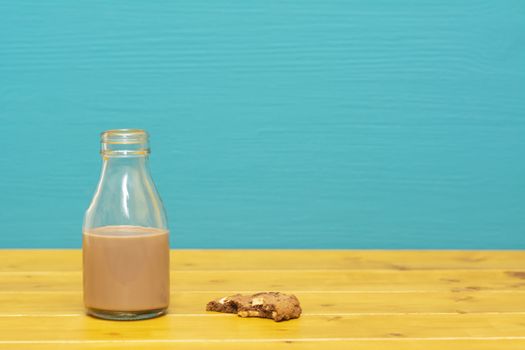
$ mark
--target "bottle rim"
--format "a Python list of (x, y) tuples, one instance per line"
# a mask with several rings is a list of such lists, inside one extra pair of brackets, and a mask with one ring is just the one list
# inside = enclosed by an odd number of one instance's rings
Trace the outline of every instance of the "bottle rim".
[(139, 129), (111, 129), (113, 130), (108, 130), (101, 133), (101, 153), (104, 158), (122, 158), (146, 156), (150, 153), (148, 138), (149, 138), (148, 134), (145, 130)]
[(109, 144), (134, 144), (147, 143), (148, 139), (148, 134), (145, 130), (141, 129), (111, 129), (113, 130), (108, 130), (101, 133), (101, 142)]

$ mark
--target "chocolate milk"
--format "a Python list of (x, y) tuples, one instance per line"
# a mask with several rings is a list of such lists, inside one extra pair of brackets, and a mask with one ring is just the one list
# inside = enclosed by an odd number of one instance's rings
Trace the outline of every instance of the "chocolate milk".
[(143, 311), (167, 308), (169, 301), (169, 247), (168, 230), (131, 226), (106, 226), (83, 232), (83, 266), (84, 300), (86, 308), (111, 311)]

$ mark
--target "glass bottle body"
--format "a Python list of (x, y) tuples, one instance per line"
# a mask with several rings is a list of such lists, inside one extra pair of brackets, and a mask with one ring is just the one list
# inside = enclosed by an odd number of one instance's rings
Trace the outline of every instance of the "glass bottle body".
[(95, 194), (85, 215), (83, 229), (83, 274), (84, 302), (88, 314), (100, 318), (122, 320), (130, 320), (150, 318), (166, 313), (169, 302), (169, 235), (165, 211), (150, 174), (147, 162), (149, 151), (146, 132), (140, 130), (123, 129), (108, 131), (102, 134), (102, 147), (103, 163), (101, 175)]

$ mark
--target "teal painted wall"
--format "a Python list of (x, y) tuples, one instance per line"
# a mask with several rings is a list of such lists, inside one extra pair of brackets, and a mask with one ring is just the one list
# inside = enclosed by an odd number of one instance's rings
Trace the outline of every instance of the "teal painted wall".
[(3, 151), (0, 172), (0, 247), (80, 247), (82, 216), (99, 176), (98, 134), (105, 129), (131, 127), (148, 129), (152, 137), (151, 167), (171, 220), (173, 247), (392, 248), (525, 248), (525, 1), (389, 1), (276, 1), (97, 1), (1, 1), (0, 6), (0, 146)]

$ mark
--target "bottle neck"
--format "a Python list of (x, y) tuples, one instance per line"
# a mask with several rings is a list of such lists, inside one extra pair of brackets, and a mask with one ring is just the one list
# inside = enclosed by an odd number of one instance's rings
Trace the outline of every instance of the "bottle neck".
[(103, 165), (108, 166), (115, 167), (138, 166), (146, 166), (148, 162), (148, 156), (122, 157), (113, 157), (103, 156)]
[[(103, 163), (100, 182), (99, 186), (100, 190), (115, 195), (121, 203), (122, 208), (128, 208), (127, 202), (130, 200), (130, 197), (135, 196), (143, 190), (148, 192), (152, 191), (153, 184), (148, 167), (149, 146), (147, 133), (145, 131), (136, 129), (120, 129), (103, 132), (101, 136), (101, 154), (103, 159)], [(128, 213), (127, 209), (123, 211)]]
[(149, 177), (148, 158), (147, 156), (121, 157), (109, 157), (105, 156), (107, 157), (103, 157), (102, 174), (102, 178), (106, 178), (108, 176), (119, 178), (123, 178), (123, 177), (131, 179), (131, 178), (142, 177), (144, 176)]
[(104, 160), (114, 159), (147, 159), (150, 151), (146, 144), (114, 144), (102, 143), (101, 148), (101, 154)]

